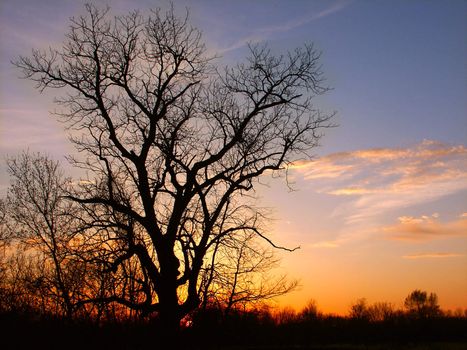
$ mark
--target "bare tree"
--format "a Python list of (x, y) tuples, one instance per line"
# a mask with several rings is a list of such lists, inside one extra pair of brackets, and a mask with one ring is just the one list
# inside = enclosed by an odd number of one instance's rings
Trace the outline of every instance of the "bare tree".
[(397, 315), (397, 312), (393, 304), (386, 302), (377, 302), (375, 303), (374, 303), (368, 307), (368, 312), (369, 320), (372, 322), (380, 322), (387, 321), (393, 318)]
[(367, 301), (365, 298), (361, 298), (357, 300), (351, 305), (349, 314), (350, 318), (358, 320), (363, 320), (368, 321), (369, 319), (369, 309)]
[(397, 312), (392, 304), (387, 302), (376, 302), (372, 304), (368, 304), (366, 298), (360, 298), (353, 303), (350, 308), (349, 316), (354, 319), (362, 321), (375, 322), (380, 322), (387, 321), (396, 316)]
[(73, 203), (65, 200), (64, 195), (69, 185), (69, 180), (65, 178), (58, 163), (41, 154), (32, 154), (25, 152), (18, 157), (7, 159), (7, 169), (11, 178), (11, 184), (8, 190), (6, 201), (6, 215), (8, 219), (8, 231), (10, 236), (20, 243), (18, 248), (33, 249), (33, 253), (43, 266), (38, 275), (29, 284), (41, 289), (42, 296), (49, 294), (51, 299), (58, 300), (65, 315), (71, 318), (74, 309), (71, 286), (69, 279), (69, 245), (74, 233), (71, 217)]
[(307, 322), (314, 321), (322, 317), (323, 316), (322, 312), (319, 311), (317, 303), (314, 299), (310, 299), (300, 312), (299, 317), (302, 321)]
[(226, 237), (250, 232), (274, 244), (260, 226), (254, 205), (244, 205), (245, 194), (252, 193), (259, 177), (267, 172), (280, 173), (291, 162), (306, 155), (319, 142), (321, 128), (329, 126), (331, 115), (322, 114), (312, 103), (312, 97), (326, 92), (319, 64), (320, 54), (310, 45), (276, 57), (265, 45), (250, 46), (250, 57), (233, 68), (214, 69), (211, 58), (206, 56), (200, 32), (189, 25), (188, 18), (176, 18), (173, 9), (163, 13), (156, 9), (147, 16), (136, 12), (113, 18), (104, 10), (87, 5), (87, 15), (72, 19), (71, 29), (62, 48), (33, 52), (31, 57), (20, 57), (15, 63), (40, 89), (55, 88), (67, 93), (58, 100), (63, 107), (61, 117), (72, 130), (72, 140), (82, 156), (73, 159), (74, 165), (88, 170), (89, 178), (81, 183), (81, 190), (70, 197), (89, 212), (87, 237), (99, 241), (109, 271), (120, 271), (128, 260), (138, 265), (138, 275), (134, 279), (141, 297), (132, 299), (123, 290), (99, 301), (116, 302), (147, 313), (157, 312), (169, 330), (176, 331), (181, 318), (200, 304), (200, 279), (214, 246)]
[(274, 255), (272, 250), (265, 247), (257, 241), (257, 236), (251, 232), (247, 232), (243, 235), (229, 236), (217, 242), (211, 255), (211, 263), (205, 265), (205, 274), (201, 284), (202, 296), (204, 307), (213, 303), (224, 311), (226, 317), (231, 310), (240, 307), (244, 309), (251, 306), (257, 306), (275, 297), (288, 293), (297, 286), (297, 281), (290, 281), (284, 276), (272, 276), (271, 272), (278, 265), (279, 261)]

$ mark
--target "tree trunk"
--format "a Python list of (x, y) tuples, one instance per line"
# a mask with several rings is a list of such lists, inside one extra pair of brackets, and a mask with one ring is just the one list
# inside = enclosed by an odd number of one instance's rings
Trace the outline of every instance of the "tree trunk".
[(159, 315), (160, 325), (160, 329), (162, 336), (167, 342), (167, 344), (173, 344), (177, 341), (180, 330), (181, 310), (178, 300), (177, 287), (177, 281), (179, 262), (171, 250), (167, 249), (165, 250), (169, 253), (160, 257), (161, 265), (161, 275), (162, 279), (158, 293), (160, 309)]
[(172, 348), (176, 349), (179, 345), (180, 321), (181, 321), (180, 308), (177, 295), (176, 288), (169, 288), (173, 286), (164, 286), (164, 290), (159, 295), (160, 313), (159, 311), (158, 330), (160, 333), (160, 338), (163, 343), (168, 345)]

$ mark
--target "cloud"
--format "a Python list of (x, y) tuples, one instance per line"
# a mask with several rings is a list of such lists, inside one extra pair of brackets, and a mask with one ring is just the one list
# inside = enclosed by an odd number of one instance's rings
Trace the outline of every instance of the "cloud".
[(387, 238), (395, 240), (415, 241), (419, 241), (459, 236), (467, 237), (467, 218), (462, 217), (448, 222), (441, 222), (437, 213), (430, 216), (424, 215), (419, 217), (405, 216), (398, 217), (399, 222), (393, 225), (387, 226), (381, 229)]
[(286, 32), (311, 22), (328, 16), (340, 11), (349, 5), (351, 3), (348, 1), (338, 1), (329, 7), (323, 10), (316, 13), (306, 15), (306, 16), (289, 21), (279, 25), (271, 26), (262, 28), (257, 31), (267, 34), (268, 36), (279, 32)]
[(467, 189), (467, 148), (462, 145), (450, 145), (435, 141), (426, 140), (410, 148), (379, 148), (337, 153), (307, 162), (301, 160), (289, 168), (305, 180), (312, 180), (311, 186), (316, 186), (318, 192), (334, 196), (341, 196), (348, 199), (341, 210), (348, 213), (348, 223), (365, 220), (371, 217), (380, 215), (392, 209), (404, 208), (431, 201)]
[(326, 164), (326, 160), (317, 167), (308, 171), (305, 177), (308, 180), (319, 179), (323, 179), (327, 178), (330, 179), (341, 178), (352, 171), (353, 171), (353, 165), (339, 165), (330, 163)]
[(406, 255), (402, 256), (404, 259), (430, 259), (447, 258), (460, 257), (465, 256), (464, 254), (452, 253), (434, 252), (436, 253), (419, 253)]
[(338, 1), (324, 10), (298, 18), (286, 22), (278, 25), (270, 26), (256, 29), (254, 32), (238, 40), (233, 44), (225, 48), (219, 50), (219, 53), (224, 53), (238, 49), (250, 43), (255, 43), (260, 42), (270, 37), (275, 34), (289, 31), (301, 26), (328, 16), (340, 11), (348, 6), (352, 1)]
[(352, 187), (348, 188), (343, 188), (339, 189), (329, 192), (329, 194), (338, 195), (344, 195), (349, 196), (356, 195), (360, 195), (372, 193), (373, 191), (368, 189), (356, 187)]

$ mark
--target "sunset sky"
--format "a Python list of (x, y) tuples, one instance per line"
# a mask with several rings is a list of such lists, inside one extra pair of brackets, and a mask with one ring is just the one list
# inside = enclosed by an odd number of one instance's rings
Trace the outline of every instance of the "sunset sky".
[[(267, 41), (274, 52), (281, 53), (312, 41), (322, 52), (322, 68), (332, 91), (316, 100), (317, 106), (326, 111), (336, 111), (339, 127), (328, 130), (312, 161), (299, 161), (288, 171), (293, 192), (282, 181), (263, 179), (268, 185), (257, 189), (261, 205), (272, 209), (271, 231), (276, 243), (300, 249), (292, 253), (280, 253), (283, 271), (300, 280), (300, 289), (279, 300), (281, 304), (300, 308), (312, 297), (324, 312), (347, 313), (350, 303), (364, 296), (369, 302), (388, 301), (400, 308), (405, 297), (414, 289), (436, 292), (444, 309), (467, 308), (467, 20), (467, 2), (462, 0), (432, 1), (357, 1), (265, 1), (174, 1), (176, 11), (182, 13), (187, 5), (190, 9), (192, 24), (202, 30), (208, 49), (222, 57), (218, 62), (232, 64), (246, 56), (246, 43)], [(54, 91), (38, 94), (33, 83), (18, 78), (20, 74), (9, 62), (19, 55), (28, 55), (31, 49), (57, 45), (62, 41), (71, 17), (82, 13), (86, 0), (1, 0), (0, 6), (0, 195), (4, 195), (9, 184), (3, 159), (28, 148), (33, 151), (44, 151), (60, 160), (73, 151), (60, 124), (52, 116)], [(114, 14), (122, 14), (129, 10), (168, 6), (169, 2), (152, 0), (92, 1), (99, 6), (110, 5)]]

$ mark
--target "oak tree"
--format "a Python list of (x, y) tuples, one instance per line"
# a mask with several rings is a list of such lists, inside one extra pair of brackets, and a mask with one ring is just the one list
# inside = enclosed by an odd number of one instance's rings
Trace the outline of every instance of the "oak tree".
[[(176, 330), (181, 319), (200, 304), (203, 291), (201, 280), (209, 266), (216, 266), (212, 259), (217, 244), (226, 238), (251, 234), (276, 246), (263, 229), (261, 216), (252, 199), (260, 175), (282, 174), (291, 162), (310, 155), (310, 150), (317, 146), (323, 128), (330, 126), (332, 114), (322, 113), (313, 103), (313, 98), (326, 92), (320, 66), (320, 53), (311, 44), (276, 57), (266, 45), (250, 45), (247, 59), (233, 67), (219, 68), (212, 57), (207, 56), (200, 32), (189, 24), (188, 17), (177, 17), (172, 8), (165, 12), (159, 9), (146, 13), (132, 12), (127, 15), (111, 17), (108, 10), (86, 5), (86, 15), (71, 19), (71, 28), (61, 49), (35, 50), (30, 57), (20, 57), (15, 63), (28, 78), (36, 82), (39, 89), (56, 89), (61, 93), (57, 100), (62, 107), (59, 116), (69, 128), (71, 140), (80, 153), (71, 161), (89, 175), (69, 198), (82, 206), (83, 240), (88, 243), (87, 254), (106, 266), (105, 270), (117, 274), (125, 270), (120, 286), (111, 294), (103, 295), (99, 302), (115, 302), (145, 313), (156, 312), (169, 330)], [(131, 282), (134, 294), (127, 292)]]

